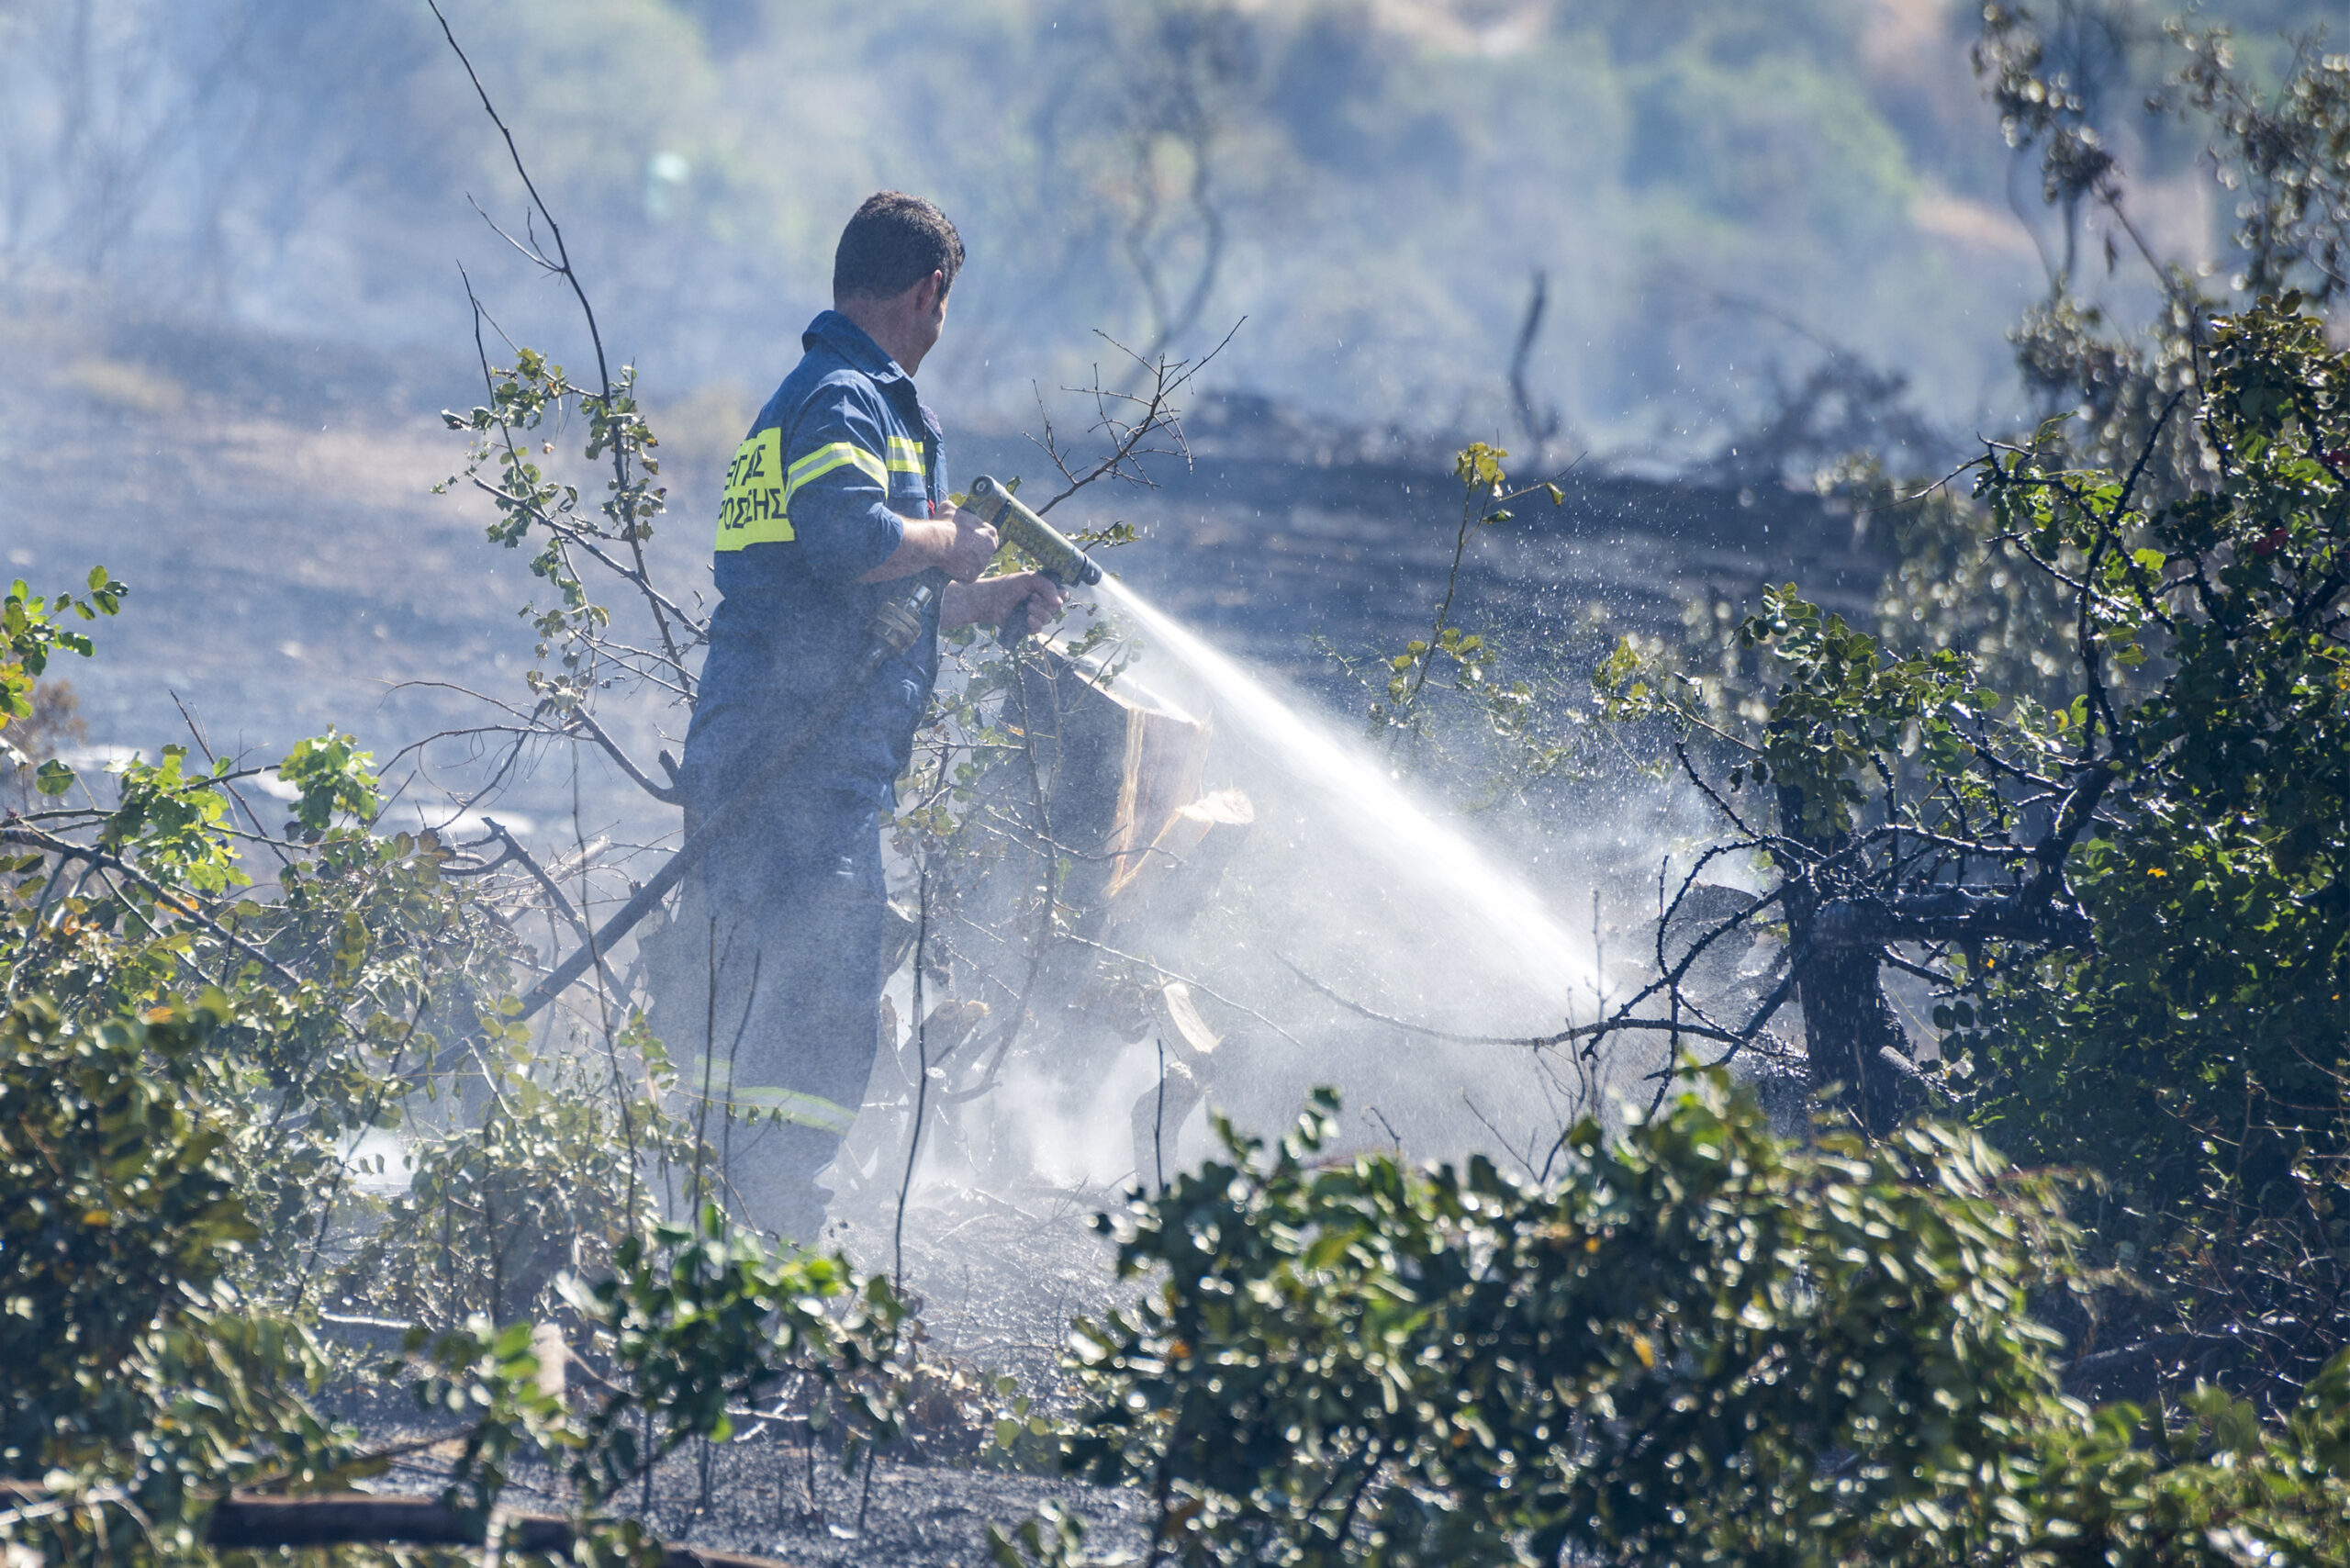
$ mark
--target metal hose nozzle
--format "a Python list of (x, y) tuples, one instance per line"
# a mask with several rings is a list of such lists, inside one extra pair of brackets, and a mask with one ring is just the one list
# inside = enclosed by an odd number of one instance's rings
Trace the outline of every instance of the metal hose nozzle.
[(1039, 571), (1068, 586), (1089, 586), (1102, 581), (1103, 570), (1080, 548), (1062, 535), (991, 476), (983, 475), (972, 481), (965, 503), (997, 531), (1001, 538), (1018, 546), (1037, 562)]

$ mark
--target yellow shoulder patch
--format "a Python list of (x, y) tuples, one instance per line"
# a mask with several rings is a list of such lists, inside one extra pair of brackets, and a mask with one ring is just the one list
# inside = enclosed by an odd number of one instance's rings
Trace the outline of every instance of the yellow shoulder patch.
[(779, 429), (767, 429), (755, 433), (739, 446), (728, 470), (717, 529), (715, 549), (721, 552), (738, 550), (755, 543), (789, 542), (796, 537), (786, 512), (786, 480)]

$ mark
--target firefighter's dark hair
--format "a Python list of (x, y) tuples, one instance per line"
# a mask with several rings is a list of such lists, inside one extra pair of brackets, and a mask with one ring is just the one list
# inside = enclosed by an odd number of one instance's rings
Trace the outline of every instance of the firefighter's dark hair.
[(890, 297), (902, 292), (934, 272), (942, 273), (949, 291), (965, 258), (965, 248), (955, 227), (936, 206), (922, 198), (891, 190), (873, 194), (863, 203), (844, 230), (835, 254), (833, 288), (836, 300)]

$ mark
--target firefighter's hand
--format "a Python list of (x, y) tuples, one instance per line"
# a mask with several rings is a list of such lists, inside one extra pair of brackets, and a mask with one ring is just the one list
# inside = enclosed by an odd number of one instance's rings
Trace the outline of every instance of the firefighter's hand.
[(1062, 610), (1067, 597), (1059, 584), (1037, 572), (1002, 575), (949, 588), (941, 605), (942, 624), (952, 626), (978, 622), (997, 627), (1024, 606), (1026, 630), (1032, 633), (1042, 632)]
[(892, 580), (935, 568), (957, 583), (969, 583), (979, 577), (999, 546), (998, 532), (975, 512), (948, 506), (937, 518), (904, 519), (901, 544), (886, 561), (856, 580), (866, 584)]
[(938, 521), (951, 523), (953, 532), (939, 565), (954, 582), (968, 584), (979, 578), (997, 551), (999, 541), (997, 531), (975, 511), (950, 507)]

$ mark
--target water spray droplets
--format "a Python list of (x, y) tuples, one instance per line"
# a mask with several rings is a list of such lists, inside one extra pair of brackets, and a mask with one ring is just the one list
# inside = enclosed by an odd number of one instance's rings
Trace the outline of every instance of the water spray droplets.
[(1483, 937), (1544, 992), (1563, 999), (1572, 988), (1590, 990), (1591, 960), (1528, 887), (1493, 864), (1472, 843), (1413, 803), (1387, 767), (1370, 759), (1286, 703), (1225, 655), (1143, 599), (1114, 577), (1101, 585), (1155, 642), (1184, 665), (1214, 693), (1220, 717), (1245, 731), (1281, 767), (1329, 799), (1365, 851), (1387, 864), (1398, 879), (1440, 898), (1457, 917), (1475, 922)]

